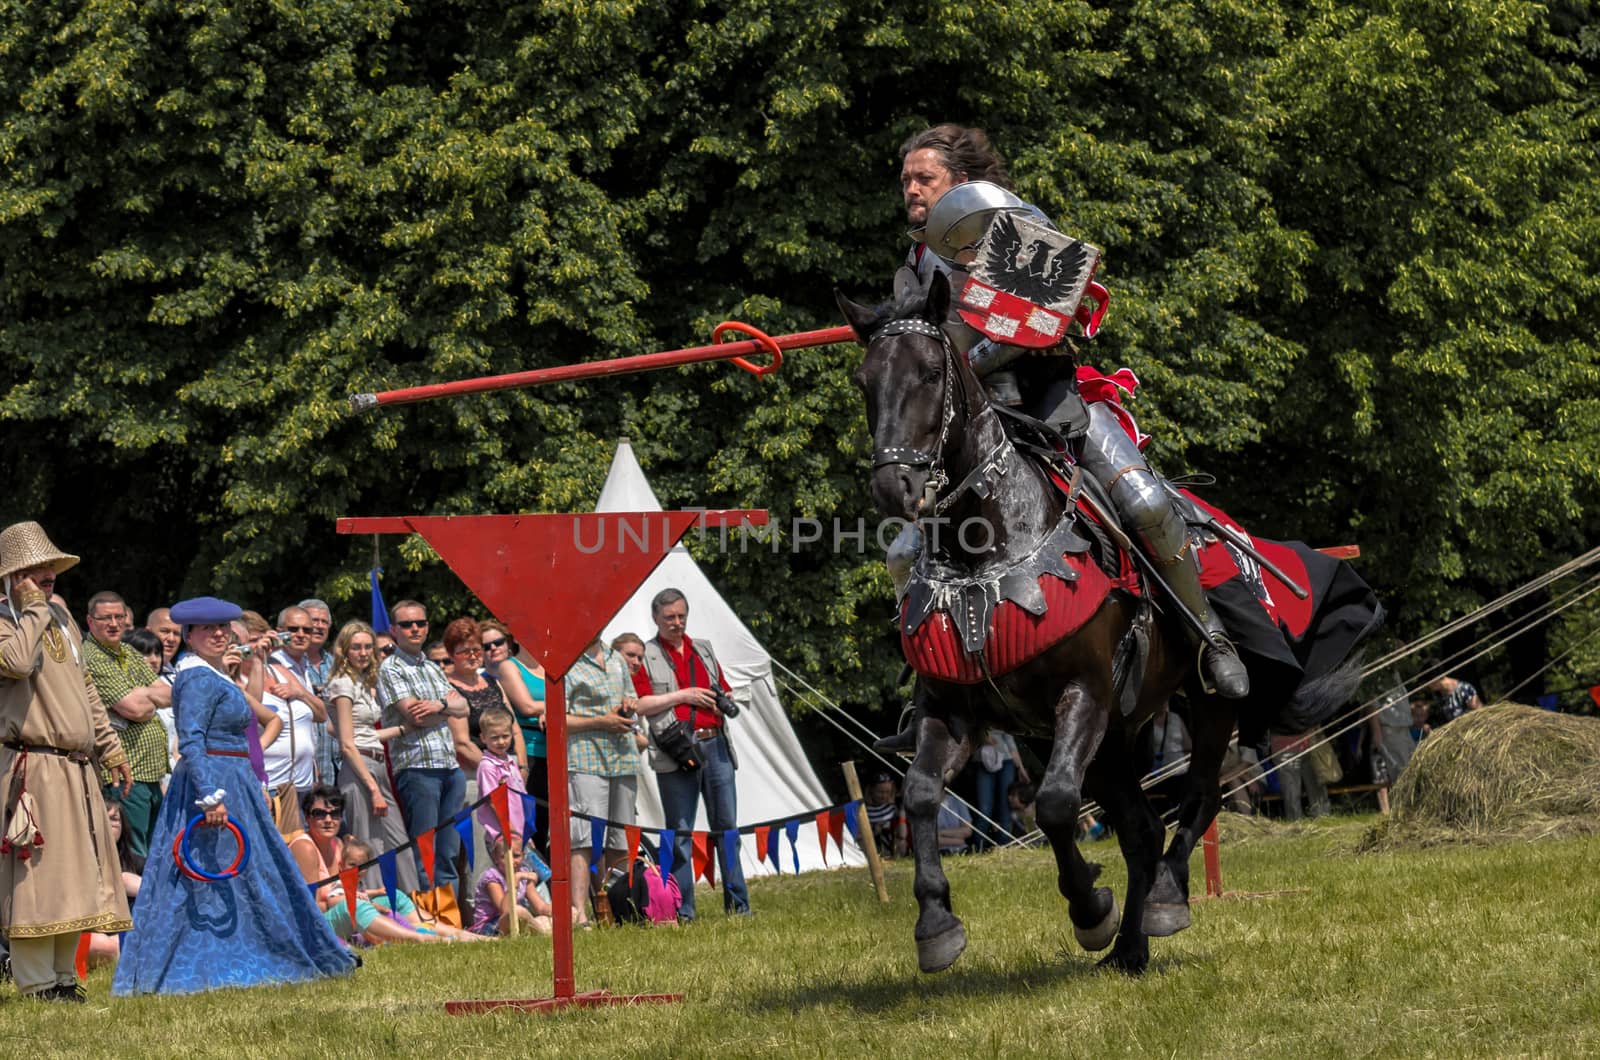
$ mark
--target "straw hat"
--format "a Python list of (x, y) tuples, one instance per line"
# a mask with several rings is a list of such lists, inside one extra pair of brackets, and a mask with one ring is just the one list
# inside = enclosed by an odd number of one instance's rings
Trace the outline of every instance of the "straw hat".
[(14, 524), (0, 532), (0, 577), (47, 564), (58, 574), (78, 564), (80, 560), (78, 556), (64, 553), (52, 543), (38, 522), (27, 521)]

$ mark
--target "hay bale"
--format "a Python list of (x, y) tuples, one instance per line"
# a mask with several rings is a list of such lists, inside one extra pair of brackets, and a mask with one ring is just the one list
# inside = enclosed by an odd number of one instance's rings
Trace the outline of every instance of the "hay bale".
[(1393, 821), (1370, 838), (1369, 846), (1567, 834), (1594, 829), (1600, 817), (1600, 719), (1557, 714), (1524, 705), (1509, 704), (1467, 713), (1424, 739), (1391, 790)]

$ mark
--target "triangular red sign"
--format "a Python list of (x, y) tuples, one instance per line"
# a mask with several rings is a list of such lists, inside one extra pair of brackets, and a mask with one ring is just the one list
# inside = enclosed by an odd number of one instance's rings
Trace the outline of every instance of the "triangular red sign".
[(564, 674), (685, 533), (701, 518), (701, 512), (664, 512), (519, 515), (409, 516), (404, 520), (431, 545), (469, 589), (510, 629), (524, 648), (535, 656), (550, 674)]

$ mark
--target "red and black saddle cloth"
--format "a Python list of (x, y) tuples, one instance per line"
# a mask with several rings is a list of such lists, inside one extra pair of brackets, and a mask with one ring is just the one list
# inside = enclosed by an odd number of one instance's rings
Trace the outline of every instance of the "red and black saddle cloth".
[[(1077, 518), (1064, 519), (1031, 556), (1009, 569), (978, 576), (946, 569), (926, 560), (914, 571), (901, 607), (901, 645), (906, 660), (921, 676), (958, 684), (972, 684), (1016, 670), (1081, 628), (1115, 589), (1139, 596), (1145, 590), (1130, 558), (1114, 549), (1099, 562), (1088, 538), (1078, 531), (1078, 518), (1098, 522), (1094, 508), (1075, 496)], [(1248, 702), (1271, 714), (1288, 701), (1304, 680), (1328, 672), (1343, 663), (1361, 640), (1379, 624), (1383, 613), (1374, 593), (1349, 565), (1297, 541), (1282, 542), (1250, 536), (1236, 520), (1187, 491), (1179, 491), (1201, 562), (1201, 582), (1250, 671), (1252, 688)], [(1249, 539), (1255, 549), (1310, 593), (1303, 600), (1247, 553), (1205, 528), (1212, 518)], [(1071, 496), (1064, 480), (1056, 481)]]

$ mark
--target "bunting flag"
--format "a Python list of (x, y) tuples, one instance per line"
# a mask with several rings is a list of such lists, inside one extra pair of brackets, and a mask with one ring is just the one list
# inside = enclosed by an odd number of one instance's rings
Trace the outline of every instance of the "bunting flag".
[(1558, 707), (1559, 698), (1557, 694), (1552, 694), (1539, 695), (1536, 699), (1536, 704), (1541, 708), (1548, 711), (1556, 711)]
[(782, 830), (775, 827), (767, 829), (766, 843), (764, 845), (765, 854), (773, 866), (775, 873), (781, 874), (780, 841)]
[(74, 969), (79, 980), (86, 980), (88, 973), (88, 958), (90, 946), (90, 932), (82, 932), (79, 936), (75, 952)]
[(843, 810), (845, 824), (853, 840), (859, 845), (862, 841), (859, 818), (863, 800), (856, 799), (848, 803)]
[(358, 929), (357, 914), (357, 903), (360, 871), (359, 867), (351, 866), (340, 871), (338, 875), (341, 886), (343, 890), (346, 908), (353, 928)]
[(828, 833), (839, 850), (842, 865), (844, 852), (843, 839), (846, 813), (842, 810), (831, 810), (828, 815)]
[(797, 875), (800, 871), (800, 866), (797, 841), (799, 832), (800, 820), (796, 818), (784, 822), (784, 828), (790, 843), (793, 857), (794, 870)]
[(768, 860), (768, 841), (771, 831), (770, 827), (762, 825), (754, 827), (754, 833), (758, 862)]
[(1597, 706), (1600, 706), (1600, 685), (1592, 686), (1588, 690), (1591, 697), (1595, 702)]
[(676, 832), (672, 829), (662, 829), (659, 833), (659, 866), (662, 881), (664, 885), (670, 875), (673, 866)]
[(721, 843), (724, 879), (728, 877), (729, 867), (735, 863), (735, 859), (739, 857), (740, 834), (738, 829), (728, 829), (721, 833)]
[(525, 840), (531, 840), (536, 845), (547, 837), (538, 834), (538, 800), (531, 794), (523, 793), (521, 797), (523, 807), (525, 828), (533, 835), (524, 837)]
[(369, 573), (371, 588), (371, 625), (375, 633), (386, 633), (390, 627), (387, 607), (383, 599), (379, 582), (383, 569), (375, 564)]
[(422, 866), (422, 874), (425, 878), (419, 881), (430, 888), (434, 886), (433, 880), (435, 874), (434, 831), (430, 830), (413, 838)]
[(469, 869), (475, 869), (475, 847), (472, 820), (470, 816), (455, 822), (454, 826), (460, 838), (466, 857)]
[(397, 914), (399, 909), (398, 898), (397, 853), (392, 850), (380, 854), (377, 859), (381, 877), (391, 912)]
[(311, 896), (312, 902), (320, 907), (317, 894), (319, 885), (316, 883), (310, 883), (308, 886)]
[(634, 865), (639, 849), (641, 841), (641, 829), (635, 825), (627, 825), (624, 829), (627, 851), (627, 870), (630, 889), (633, 885), (633, 877)]
[(704, 876), (710, 886), (715, 886), (714, 873), (712, 863), (713, 859), (708, 852), (708, 836), (706, 832), (694, 831), (692, 835), (691, 851), (693, 864), (692, 881), (697, 881)]
[[(509, 786), (503, 783), (490, 793), (490, 802), (499, 824), (500, 831), (503, 836), (509, 837), (513, 833), (510, 809), (510, 791)], [(525, 817), (525, 821), (532, 818)]]
[(830, 814), (828, 810), (822, 810), (815, 815), (815, 820), (818, 836), (819, 847), (824, 865), (827, 865), (827, 840), (829, 832)]
[(602, 819), (592, 819), (590, 823), (591, 835), (591, 849), (590, 870), (592, 874), (598, 874), (598, 868), (601, 861), (604, 841), (608, 822)]

